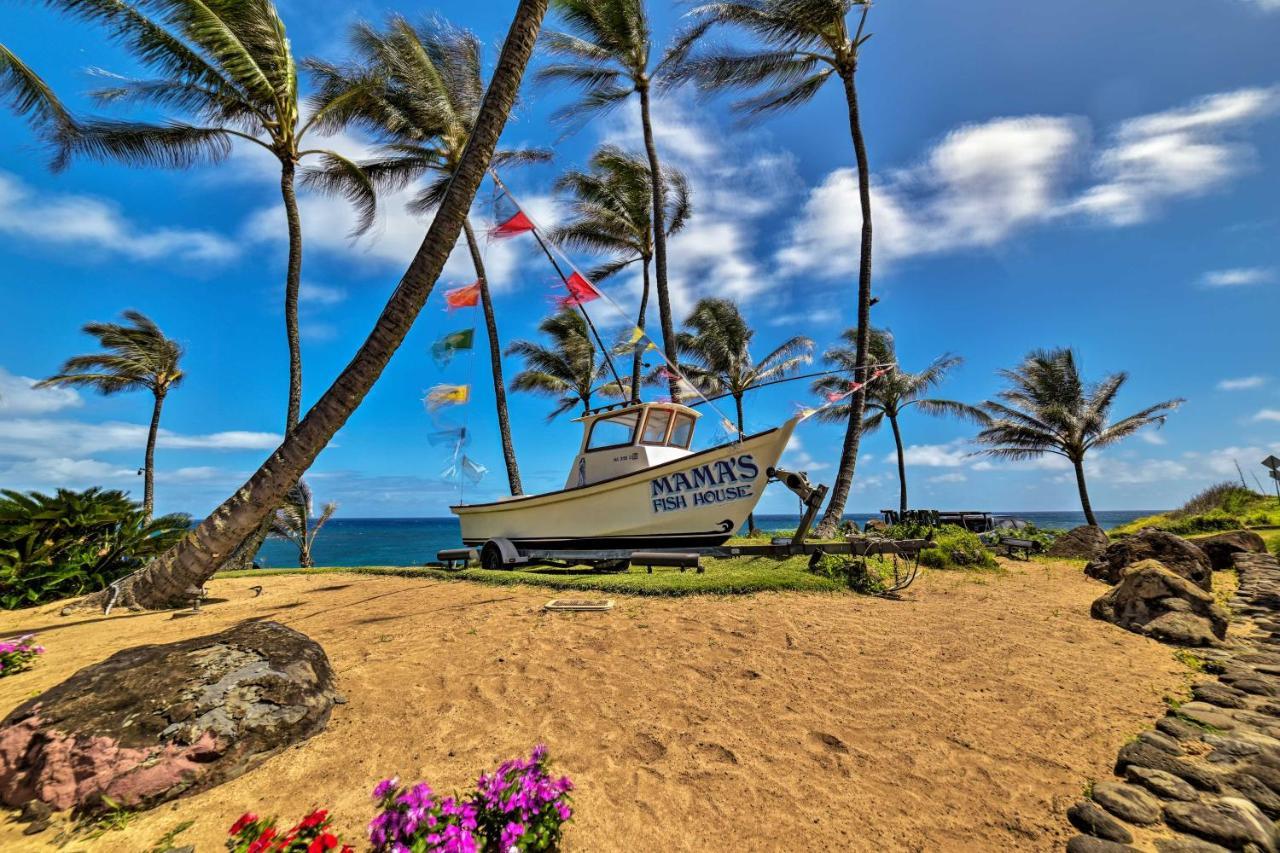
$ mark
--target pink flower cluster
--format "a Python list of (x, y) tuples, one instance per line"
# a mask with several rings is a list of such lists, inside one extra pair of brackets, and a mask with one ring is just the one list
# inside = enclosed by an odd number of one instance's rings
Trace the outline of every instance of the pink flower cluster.
[(34, 635), (29, 634), (18, 638), (0, 641), (0, 677), (16, 674), (31, 667), (38, 656), (44, 653), (45, 649), (41, 646), (33, 644)]
[(373, 796), (384, 810), (368, 825), (374, 853), (534, 853), (558, 850), (564, 823), (573, 817), (568, 796), (574, 785), (567, 777), (552, 778), (548, 771), (546, 746), (538, 745), (528, 759), (514, 759), (503, 763), (493, 774), (482, 774), (473, 793), (465, 799), (453, 797), (437, 798), (425, 782), (401, 789), (398, 779), (385, 779), (374, 788)]

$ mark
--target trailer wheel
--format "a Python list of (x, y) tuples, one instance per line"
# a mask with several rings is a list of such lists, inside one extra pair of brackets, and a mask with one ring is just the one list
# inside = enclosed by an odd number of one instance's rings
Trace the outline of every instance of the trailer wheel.
[(496, 543), (490, 541), (485, 543), (481, 550), (480, 557), (480, 564), (483, 569), (494, 571), (506, 569), (500, 548)]

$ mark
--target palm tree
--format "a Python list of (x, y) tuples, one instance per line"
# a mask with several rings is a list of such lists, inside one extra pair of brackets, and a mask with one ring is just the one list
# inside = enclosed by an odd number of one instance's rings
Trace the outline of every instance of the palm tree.
[[(547, 0), (520, 0), (466, 149), (419, 248), (361, 348), (297, 426), (245, 484), (219, 506), (182, 541), (117, 586), (119, 604), (153, 608), (179, 606), (191, 600), (187, 590), (205, 584), (229, 553), (267, 518), (363, 400), (411, 329), (456, 243), (512, 107), (547, 8)], [(102, 606), (108, 595), (99, 594), (80, 601), (77, 606)]]
[[(680, 369), (705, 396), (730, 395), (735, 401), (738, 433), (745, 436), (744, 396), (751, 389), (787, 376), (812, 360), (813, 340), (804, 336), (793, 336), (757, 361), (752, 358), (749, 347), (754, 334), (733, 302), (719, 298), (705, 298), (699, 301), (684, 323), (687, 330), (677, 334), (677, 345), (682, 358)], [(753, 513), (748, 520), (748, 530), (755, 531)]]
[(57, 148), (52, 166), (57, 170), (65, 166), (69, 144), (77, 129), (75, 121), (46, 82), (4, 45), (0, 42), (0, 99), (7, 99), (16, 114), (27, 119), (38, 133)]
[(313, 568), (312, 547), (322, 528), (337, 510), (338, 506), (335, 502), (325, 503), (319, 517), (313, 519), (313, 496), (309, 485), (303, 480), (299, 480), (289, 492), (283, 504), (274, 512), (271, 522), (271, 535), (292, 542), (298, 549), (300, 567), (306, 569)]
[[(763, 89), (759, 94), (736, 101), (733, 107), (749, 115), (759, 116), (799, 106), (812, 99), (829, 79), (837, 76), (843, 84), (859, 181), (861, 227), (856, 328), (863, 331), (855, 345), (855, 374), (863, 378), (868, 373), (871, 294), (872, 232), (869, 162), (861, 122), (856, 80), (861, 48), (869, 37), (864, 31), (870, 0), (729, 0), (702, 4), (688, 13), (696, 23), (679, 38), (673, 52), (680, 59), (666, 78), (672, 84), (692, 80), (705, 90), (730, 89)], [(852, 394), (840, 464), (826, 511), (816, 533), (829, 537), (842, 517), (855, 472), (866, 400), (865, 388)], [(760, 48), (720, 47), (699, 55), (689, 55), (695, 45), (717, 26), (741, 28), (761, 42)], [(861, 13), (855, 30), (850, 33), (849, 14), (860, 7)]]
[(144, 492), (143, 509), (147, 518), (151, 518), (154, 502), (154, 455), (163, 404), (168, 392), (180, 384), (185, 375), (179, 364), (184, 352), (181, 345), (166, 336), (151, 319), (137, 311), (129, 310), (122, 315), (128, 324), (88, 323), (81, 330), (97, 339), (104, 352), (75, 356), (66, 360), (58, 373), (36, 384), (37, 388), (64, 385), (92, 388), (105, 395), (144, 389), (153, 394), (153, 408), (144, 457)]
[[(567, 31), (544, 33), (544, 49), (559, 61), (539, 69), (537, 77), (540, 82), (566, 83), (582, 90), (580, 99), (557, 112), (556, 119), (581, 122), (621, 105), (634, 93), (638, 97), (645, 152), (651, 175), (664, 174), (655, 142), (651, 114), (651, 85), (679, 61), (682, 54), (671, 51), (651, 67), (652, 40), (644, 0), (551, 0)], [(668, 283), (665, 181), (650, 182), (654, 271), (665, 354), (669, 363), (676, 364), (677, 354)], [(669, 382), (672, 399), (679, 399), (678, 379), (673, 376)]]
[(608, 369), (604, 359), (600, 358), (583, 315), (572, 308), (566, 308), (540, 322), (538, 329), (552, 340), (549, 346), (530, 341), (517, 340), (508, 347), (506, 354), (522, 357), (527, 367), (513, 378), (511, 386), (512, 391), (525, 391), (558, 398), (556, 408), (548, 415), (548, 422), (581, 403), (584, 414), (590, 411), (592, 394), (602, 392), (616, 396), (623, 391), (615, 381), (599, 386)]
[[(904, 450), (900, 424), (901, 415), (912, 407), (923, 413), (935, 416), (950, 416), (985, 424), (988, 419), (981, 409), (961, 402), (923, 396), (943, 382), (948, 372), (963, 362), (960, 356), (943, 355), (923, 371), (912, 373), (900, 370), (896, 365), (896, 354), (892, 336), (884, 330), (872, 329), (869, 338), (870, 365), (874, 368), (884, 366), (885, 372), (867, 387), (862, 434), (872, 433), (888, 421), (894, 437), (900, 486), (900, 513), (906, 513), (908, 505)], [(814, 392), (832, 395), (846, 393), (856, 365), (856, 344), (858, 330), (850, 329), (841, 334), (846, 345), (831, 347), (824, 355), (824, 361), (844, 374), (824, 376), (813, 383)], [(820, 422), (841, 423), (848, 419), (850, 405), (846, 403), (821, 410), (816, 417)]]
[[(318, 155), (330, 169), (344, 169), (352, 178), (342, 186), (365, 222), (373, 216), (377, 204), (372, 183), (362, 179), (355, 163), (331, 149), (304, 147), (304, 139), (332, 112), (343, 108), (342, 100), (313, 104), (313, 114), (303, 122), (299, 111), (297, 69), (283, 22), (271, 0), (208, 3), (201, 0), (171, 0), (133, 5), (117, 0), (49, 0), (50, 4), (80, 19), (101, 24), (155, 76), (140, 78), (117, 77), (111, 85), (90, 94), (103, 105), (142, 105), (193, 117), (195, 124), (173, 119), (154, 122), (108, 119), (86, 120), (72, 138), (71, 151), (99, 160), (122, 162), (129, 165), (183, 168), (202, 162), (219, 162), (230, 154), (233, 140), (240, 139), (269, 151), (280, 163), (280, 191), (286, 215), (289, 243), (284, 309), (290, 363), (285, 432), (291, 432), (299, 421), (302, 387), (302, 368), (298, 322), (298, 304), (302, 256), (302, 232), (295, 191), (296, 166), (304, 157)], [(148, 6), (157, 10), (154, 18), (142, 10)]]
[[(570, 220), (553, 232), (553, 240), (571, 248), (610, 256), (609, 260), (589, 273), (589, 279), (599, 282), (638, 261), (642, 270), (642, 290), (635, 328), (644, 333), (650, 289), (650, 276), (654, 247), (651, 219), (652, 205), (651, 173), (647, 160), (612, 145), (604, 145), (592, 155), (589, 171), (573, 170), (566, 173), (556, 182), (556, 190), (569, 195)], [(691, 210), (688, 183), (680, 172), (668, 167), (664, 170), (667, 235), (674, 234), (683, 227)], [(630, 384), (633, 401), (638, 402), (645, 345), (637, 340), (633, 345), (633, 362)]]
[(1115, 397), (1129, 376), (1124, 372), (1112, 374), (1090, 386), (1081, 378), (1073, 350), (1066, 348), (1032, 351), (1017, 368), (998, 372), (1011, 386), (997, 394), (999, 401), (986, 401), (983, 407), (992, 422), (976, 436), (977, 442), (989, 448), (980, 452), (999, 459), (1016, 460), (1035, 458), (1048, 453), (1066, 457), (1073, 465), (1083, 512), (1088, 525), (1098, 526), (1086, 488), (1084, 462), (1087, 451), (1112, 445), (1150, 425), (1162, 426), (1168, 414), (1182, 404), (1182, 398), (1163, 401), (1113, 423), (1108, 422)]
[[(320, 83), (315, 108), (335, 102), (342, 107), (329, 111), (320, 124), (321, 130), (355, 124), (372, 134), (382, 145), (377, 159), (361, 163), (357, 182), (366, 176), (381, 190), (397, 191), (428, 174), (434, 178), (409, 204), (410, 211), (426, 214), (436, 207), (463, 154), (474, 125), (484, 90), (482, 75), (482, 44), (474, 34), (435, 18), (416, 28), (401, 16), (392, 16), (383, 31), (363, 23), (353, 26), (350, 40), (358, 62), (342, 66), (310, 59), (305, 63)], [(469, 218), (462, 225), (480, 287), (481, 303), (487, 332), (498, 423), (511, 494), (523, 493), (508, 415), (499, 336), (480, 245)], [(306, 182), (328, 190), (353, 191), (351, 171), (343, 168), (309, 171)], [(496, 152), (493, 165), (545, 162), (552, 154), (542, 150), (521, 149)]]

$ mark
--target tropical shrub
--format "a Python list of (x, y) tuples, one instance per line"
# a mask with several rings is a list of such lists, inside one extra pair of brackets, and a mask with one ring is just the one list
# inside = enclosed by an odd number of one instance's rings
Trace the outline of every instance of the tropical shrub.
[(935, 530), (932, 545), (920, 553), (920, 564), (937, 569), (993, 569), (998, 567), (997, 562), (976, 534), (956, 525), (945, 525)]
[(81, 492), (61, 489), (53, 496), (35, 492), (0, 491), (0, 608), (11, 609), (56, 599), (86, 594), (100, 589), (143, 566), (147, 560), (167, 550), (187, 533), (190, 517), (178, 513), (149, 520), (142, 508), (121, 492), (94, 488)]
[(374, 853), (471, 853), (505, 853), (512, 850), (530, 853), (558, 850), (564, 825), (572, 816), (569, 793), (574, 788), (568, 777), (553, 778), (549, 773), (546, 746), (538, 745), (529, 758), (505, 761), (493, 774), (482, 774), (469, 797), (438, 797), (424, 781), (404, 788), (394, 778), (381, 781), (372, 792), (382, 809), (368, 826)]
[(12, 675), (30, 668), (39, 655), (44, 654), (44, 648), (33, 643), (34, 635), (29, 634), (15, 639), (0, 641), (0, 678)]
[(235, 853), (325, 853), (341, 849), (338, 853), (354, 853), (354, 848), (345, 844), (333, 833), (328, 830), (331, 822), (327, 810), (315, 810), (285, 832), (277, 830), (277, 817), (262, 819), (251, 813), (244, 813), (230, 828), (226, 849)]
[(833, 554), (817, 553), (810, 563), (810, 570), (820, 576), (843, 582), (855, 592), (872, 595), (883, 593), (887, 588), (885, 579), (879, 569), (879, 562), (865, 559), (853, 559)]

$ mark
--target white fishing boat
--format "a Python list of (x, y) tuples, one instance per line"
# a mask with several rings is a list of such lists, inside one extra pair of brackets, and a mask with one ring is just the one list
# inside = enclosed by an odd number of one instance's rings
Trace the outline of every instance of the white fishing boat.
[(698, 452), (690, 451), (699, 412), (677, 403), (619, 404), (578, 418), (583, 425), (583, 440), (563, 489), (542, 494), (512, 497), (489, 503), (451, 506), (451, 511), (459, 517), (463, 542), (470, 547), (505, 539), (519, 549), (627, 549), (708, 547), (720, 545), (739, 530), (758, 502), (800, 417), (791, 418), (778, 427)]

